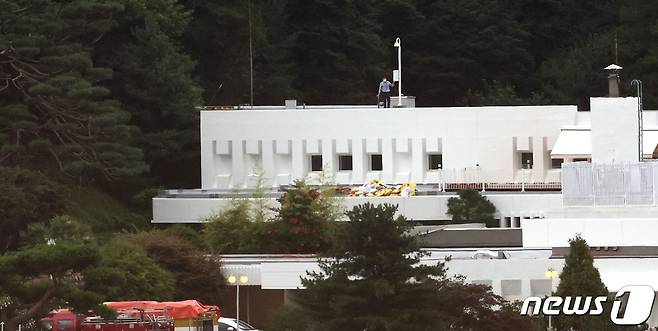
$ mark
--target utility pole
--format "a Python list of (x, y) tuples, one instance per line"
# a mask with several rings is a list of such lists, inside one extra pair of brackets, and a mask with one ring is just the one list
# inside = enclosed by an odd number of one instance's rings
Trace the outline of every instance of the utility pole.
[(643, 99), (642, 90), (642, 81), (637, 79), (631, 80), (631, 85), (635, 86), (637, 91), (638, 105), (638, 147), (639, 161), (642, 162), (643, 160), (643, 110), (642, 97)]
[(252, 34), (252, 11), (251, 4), (252, 0), (249, 0), (248, 3), (249, 37), (249, 45), (250, 67), (250, 105), (253, 110), (254, 104), (254, 97), (253, 74), (253, 57)]

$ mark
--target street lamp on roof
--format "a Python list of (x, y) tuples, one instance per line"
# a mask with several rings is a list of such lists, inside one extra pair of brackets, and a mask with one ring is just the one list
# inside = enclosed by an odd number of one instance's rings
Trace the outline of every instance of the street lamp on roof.
[(398, 101), (398, 107), (402, 107), (402, 80), (401, 75), (402, 77), (401, 62), (401, 48), (402, 50), (401, 42), (401, 38), (397, 37), (393, 46), (398, 49), (398, 90), (399, 94)]

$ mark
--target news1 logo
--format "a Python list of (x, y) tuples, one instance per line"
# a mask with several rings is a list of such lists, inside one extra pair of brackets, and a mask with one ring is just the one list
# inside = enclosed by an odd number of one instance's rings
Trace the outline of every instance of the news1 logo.
[[(546, 298), (534, 297), (529, 297), (524, 300), (521, 311), (522, 315), (534, 316), (540, 314), (551, 316), (565, 315), (566, 316), (580, 316), (585, 315), (598, 316), (604, 313), (604, 304), (610, 299), (605, 296), (591, 297), (593, 296), (569, 296), (565, 297), (551, 296)], [(639, 325), (647, 321), (651, 313), (654, 302), (655, 292), (652, 287), (644, 285), (630, 285), (622, 287), (615, 295), (609, 315), (613, 324), (626, 326)]]

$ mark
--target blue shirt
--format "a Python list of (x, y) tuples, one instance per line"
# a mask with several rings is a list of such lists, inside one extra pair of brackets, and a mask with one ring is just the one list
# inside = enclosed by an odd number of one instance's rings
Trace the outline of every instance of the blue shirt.
[(381, 82), (380, 81), (378, 93), (385, 92), (390, 92), (390, 88), (395, 86), (394, 85), (394, 84), (386, 80)]

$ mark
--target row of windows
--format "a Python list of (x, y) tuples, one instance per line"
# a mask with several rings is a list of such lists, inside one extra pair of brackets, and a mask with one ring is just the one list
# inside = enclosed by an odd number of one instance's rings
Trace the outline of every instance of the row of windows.
[[(533, 152), (521, 152), (520, 155), (520, 169), (533, 169)], [(564, 163), (564, 159), (561, 158), (551, 159), (551, 169), (558, 169), (562, 168), (562, 164)], [(572, 162), (588, 162), (591, 160), (584, 158), (574, 158)]]
[[(353, 170), (353, 160), (352, 155), (338, 155), (338, 171), (349, 171)], [(428, 170), (435, 170), (442, 169), (442, 154), (427, 154), (428, 159), (427, 160)], [(369, 154), (369, 165), (368, 169), (371, 171), (380, 171), (383, 169), (382, 156), (381, 154)], [(533, 169), (533, 152), (522, 152), (520, 155), (520, 169)], [(311, 171), (323, 171), (323, 162), (322, 155), (311, 155), (310, 158)], [(551, 169), (560, 169), (565, 159), (551, 159)], [(573, 162), (590, 161), (587, 159), (575, 158)]]
[[(338, 155), (338, 171), (349, 171), (353, 170), (353, 166), (352, 155)], [(383, 169), (382, 154), (369, 154), (369, 171), (380, 171)], [(428, 154), (428, 170), (437, 170), (442, 168), (442, 154)], [(323, 162), (322, 155), (311, 155), (310, 158), (311, 171), (323, 171)]]

